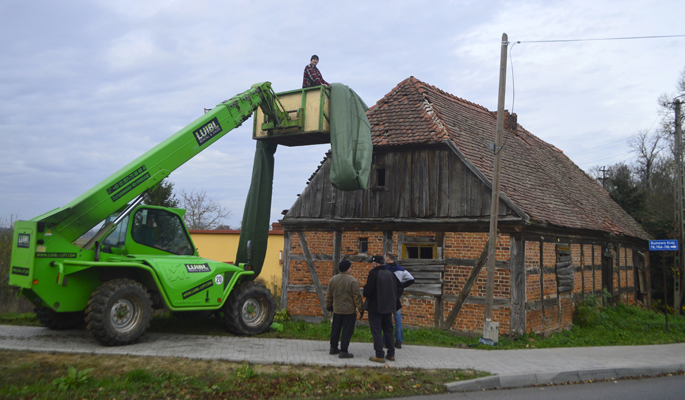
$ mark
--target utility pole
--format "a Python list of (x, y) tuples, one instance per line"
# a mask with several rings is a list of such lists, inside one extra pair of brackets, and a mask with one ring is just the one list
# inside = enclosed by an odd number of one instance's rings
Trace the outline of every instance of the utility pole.
[(494, 164), (490, 219), (489, 242), (487, 264), (486, 300), (484, 316), (483, 338), (488, 339), (496, 343), (498, 340), (498, 335), (499, 323), (493, 321), (494, 276), (495, 276), (496, 255), (495, 251), (498, 234), (497, 230), (498, 216), (499, 194), (500, 168), (502, 145), (502, 140), (504, 125), (504, 109), (506, 78), (506, 63), (508, 44), (508, 36), (504, 32), (502, 36), (498, 102), (496, 128), (496, 139), (493, 151), (495, 156)]
[(602, 182), (602, 187), (606, 189), (605, 180), (606, 182), (606, 173), (607, 171), (605, 166), (603, 166), (598, 170), (602, 173), (602, 177), (600, 178), (599, 178)]
[(674, 278), (674, 306), (676, 315), (681, 315), (681, 309), (682, 287), (685, 268), (683, 250), (683, 246), (685, 242), (685, 196), (684, 192), (685, 188), (683, 172), (683, 160), (682, 131), (680, 111), (680, 100), (676, 98), (674, 102), (675, 112), (675, 156), (676, 160), (675, 187), (675, 207), (674, 205), (675, 218), (678, 228), (679, 249), (676, 253), (675, 259)]

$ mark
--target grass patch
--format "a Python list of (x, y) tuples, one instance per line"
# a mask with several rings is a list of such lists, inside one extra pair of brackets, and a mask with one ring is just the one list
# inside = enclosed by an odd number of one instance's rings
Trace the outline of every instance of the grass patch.
[(12, 313), (0, 314), (0, 324), (7, 325), (34, 326), (41, 326), (40, 322), (32, 311), (27, 313)]
[(56, 354), (13, 351), (0, 351), (0, 398), (65, 399), (83, 398), (96, 399), (163, 399), (172, 398), (195, 399), (224, 399), (228, 398), (251, 399), (331, 399), (336, 398), (361, 399), (445, 393), (444, 383), (481, 377), (488, 374), (467, 370), (428, 370), (385, 368), (366, 368), (270, 365), (180, 359), (176, 358)]
[[(404, 344), (447, 347), (466, 346), (479, 349), (513, 349), (567, 347), (658, 344), (685, 342), (685, 316), (669, 315), (669, 332), (665, 332), (665, 320), (664, 315), (649, 310), (621, 304), (611, 307), (598, 307), (590, 302), (580, 305), (576, 320), (577, 324), (571, 329), (542, 336), (532, 333), (514, 338), (501, 335), (499, 342), (494, 346), (479, 345), (477, 337), (458, 336), (451, 332), (437, 329), (404, 327)], [(223, 336), (232, 336), (225, 328), (222, 322), (215, 318), (191, 320), (180, 320), (168, 313), (155, 313), (149, 331), (153, 332)], [(261, 338), (278, 338), (328, 341), (330, 337), (330, 323), (327, 319), (319, 323), (310, 323), (281, 316), (278, 321), (284, 325), (284, 332), (270, 331), (257, 336)], [(0, 324), (40, 326), (33, 313), (0, 315)], [(368, 325), (363, 324), (356, 327), (352, 342), (372, 343), (372, 337)]]
[[(577, 325), (570, 329), (553, 333), (544, 338), (534, 334), (527, 334), (514, 339), (502, 338), (494, 348), (507, 349), (568, 347), (638, 345), (678, 343), (685, 342), (685, 316), (679, 316), (669, 315), (669, 333), (665, 329), (665, 316), (645, 309), (620, 304), (612, 307), (598, 308), (596, 315), (589, 318), (581, 325)], [(587, 316), (587, 310), (582, 313)]]

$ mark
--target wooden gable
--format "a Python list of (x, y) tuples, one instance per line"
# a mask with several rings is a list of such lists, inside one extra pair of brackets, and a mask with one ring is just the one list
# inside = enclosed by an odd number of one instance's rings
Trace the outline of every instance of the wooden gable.
[[(489, 217), (491, 197), (490, 187), (480, 178), (447, 146), (432, 146), (432, 147), (396, 149), (392, 152), (374, 152), (369, 189), (347, 192), (336, 189), (329, 183), (330, 159), (326, 159), (287, 214), (285, 220), (293, 218), (322, 219), (399, 219), (408, 221), (414, 219), (454, 219)], [(504, 200), (500, 200), (500, 216), (520, 217)]]

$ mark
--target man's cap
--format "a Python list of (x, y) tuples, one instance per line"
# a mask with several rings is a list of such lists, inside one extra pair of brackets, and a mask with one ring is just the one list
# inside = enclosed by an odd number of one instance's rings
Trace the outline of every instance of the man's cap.
[(339, 267), (338, 268), (340, 272), (344, 272), (348, 270), (351, 266), (351, 262), (347, 260), (344, 260), (339, 263)]
[(385, 264), (385, 260), (384, 260), (383, 256), (373, 256), (371, 262), (374, 262), (382, 265)]

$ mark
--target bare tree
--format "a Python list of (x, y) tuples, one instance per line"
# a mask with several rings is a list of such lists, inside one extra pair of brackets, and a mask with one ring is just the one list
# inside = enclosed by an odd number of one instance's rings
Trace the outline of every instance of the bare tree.
[(652, 177), (654, 173), (654, 168), (660, 153), (667, 145), (666, 136), (663, 132), (655, 132), (651, 133), (646, 130), (641, 130), (631, 136), (628, 140), (629, 145), (637, 155), (635, 170), (639, 177), (644, 190), (653, 190), (653, 181)]
[(223, 224), (223, 220), (230, 217), (231, 212), (220, 205), (221, 204), (208, 197), (205, 191), (194, 192), (194, 188), (192, 191), (188, 192), (181, 190), (180, 195), (180, 207), (186, 209), (186, 213), (184, 219), (188, 229), (199, 230), (212, 230)]

